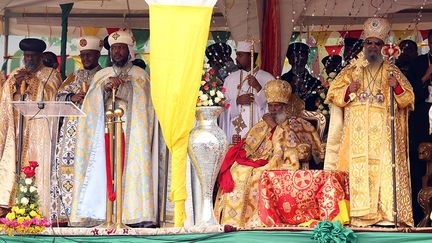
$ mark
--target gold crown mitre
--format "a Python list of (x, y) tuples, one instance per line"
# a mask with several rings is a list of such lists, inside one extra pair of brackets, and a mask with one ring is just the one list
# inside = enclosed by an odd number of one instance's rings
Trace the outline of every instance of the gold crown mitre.
[(363, 35), (364, 39), (373, 37), (378, 38), (384, 41), (388, 36), (391, 28), (390, 29), (390, 24), (387, 19), (381, 18), (370, 18), (365, 21), (363, 28), (364, 27)]
[(287, 104), (289, 101), (290, 96), (292, 92), (292, 89), (290, 84), (283, 80), (278, 79), (274, 80), (268, 81), (265, 87), (265, 95), (268, 103), (278, 102)]

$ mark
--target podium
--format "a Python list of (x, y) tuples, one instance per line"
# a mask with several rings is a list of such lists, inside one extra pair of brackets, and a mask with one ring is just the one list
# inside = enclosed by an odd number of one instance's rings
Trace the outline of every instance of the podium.
[[(86, 116), (81, 109), (76, 106), (73, 102), (67, 101), (12, 101), (11, 103), (16, 110), (18, 110), (21, 115), (25, 117), (31, 117), (35, 118), (44, 117), (84, 117)], [(44, 107), (41, 109), (41, 105)]]

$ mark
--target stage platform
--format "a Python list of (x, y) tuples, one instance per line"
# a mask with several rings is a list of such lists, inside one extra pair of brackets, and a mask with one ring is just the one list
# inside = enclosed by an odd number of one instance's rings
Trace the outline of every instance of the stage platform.
[[(313, 228), (293, 227), (270, 227), (248, 228), (236, 228), (229, 226), (214, 226), (212, 227), (170, 228), (145, 229), (147, 228), (120, 230), (110, 230), (90, 228), (72, 228), (68, 227), (60, 228), (52, 228), (46, 229), (38, 235), (18, 235), (14, 236), (0, 235), (0, 242), (41, 243), (60, 243), (67, 242), (94, 243), (99, 242), (104, 243), (149, 242), (233, 242), (237, 243), (244, 242), (250, 243), (257, 242), (293, 242), (297, 243), (308, 242), (312, 243)], [(432, 228), (397, 228), (399, 229), (378, 227), (370, 228), (361, 228), (347, 227), (355, 232), (358, 243), (384, 243), (392, 242), (396, 243), (405, 242), (411, 242), (432, 243)]]

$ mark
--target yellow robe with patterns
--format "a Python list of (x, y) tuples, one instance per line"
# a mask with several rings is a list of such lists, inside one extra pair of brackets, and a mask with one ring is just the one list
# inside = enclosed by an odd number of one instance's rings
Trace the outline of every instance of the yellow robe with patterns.
[[(332, 145), (340, 144), (340, 146), (327, 146), (326, 159), (324, 169), (329, 170), (335, 170), (348, 171), (350, 176), (350, 207), (351, 225), (364, 226), (375, 224), (391, 224), (393, 220), (393, 198), (391, 152), (390, 105), (390, 91), (387, 78), (391, 69), (398, 82), (403, 89), (403, 93), (395, 96), (395, 119), (397, 194), (398, 214), (398, 222), (413, 226), (411, 200), (410, 179), (408, 153), (407, 123), (408, 111), (414, 109), (414, 94), (411, 86), (405, 77), (396, 66), (384, 60), (382, 71), (377, 72), (378, 66), (369, 73), (377, 73), (377, 77), (373, 82), (366, 70), (368, 63), (363, 60), (363, 64), (356, 62), (345, 67), (332, 83), (328, 92), (326, 102), (343, 109), (339, 112), (331, 112), (332, 116), (341, 116), (332, 118), (335, 122), (330, 126), (328, 143)], [(345, 102), (346, 89), (353, 80), (359, 80), (361, 87), (358, 92), (359, 94), (362, 90), (373, 89), (374, 96), (380, 89), (384, 95), (384, 102), (371, 101), (361, 102), (358, 97), (349, 102)], [(359, 59), (364, 57), (360, 55)]]
[(251, 129), (247, 135), (244, 147), (247, 158), (255, 160), (262, 159), (269, 161), (266, 165), (256, 168), (238, 164), (236, 161), (230, 169), (235, 185), (233, 191), (229, 193), (224, 193), (219, 190), (215, 205), (215, 214), (220, 224), (227, 224), (241, 227), (262, 225), (258, 215), (258, 188), (260, 181), (260, 177), (265, 170), (281, 169), (296, 170), (300, 168), (296, 147), (301, 144), (310, 144), (312, 147), (312, 153), (319, 157), (319, 150), (321, 143), (318, 135), (314, 127), (310, 123), (300, 118), (292, 117), (275, 128), (271, 141), (270, 139), (271, 133), (271, 128), (262, 120)]
[[(12, 205), (14, 195), (13, 191), (16, 180), (16, 159), (18, 155), (17, 149), (19, 138), (19, 113), (12, 106), (9, 102), (19, 100), (18, 91), (15, 84), (16, 82), (14, 76), (20, 68), (12, 72), (3, 87), (0, 104), (0, 145), (0, 206), (7, 207)], [(21, 168), (28, 165), (28, 161), (36, 161), (40, 164), (36, 171), (36, 180), (35, 184), (38, 189), (43, 215), (48, 216), (50, 203), (50, 172), (52, 151), (51, 134), (52, 125), (51, 118), (45, 119), (37, 119), (30, 121), (26, 117), (24, 120), (24, 128), (22, 160)], [(30, 80), (26, 80), (27, 86), (26, 92), (28, 95), (26, 100), (31, 101), (36, 101), (41, 100), (43, 94), (45, 101), (55, 101), (57, 90), (61, 83), (61, 78), (58, 71), (41, 65)]]

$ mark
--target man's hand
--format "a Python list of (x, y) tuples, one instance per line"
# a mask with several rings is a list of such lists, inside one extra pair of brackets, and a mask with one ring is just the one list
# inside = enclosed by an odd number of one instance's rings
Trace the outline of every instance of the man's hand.
[(422, 83), (423, 83), (430, 79), (432, 75), (432, 65), (431, 63), (425, 73), (421, 79)]
[(247, 93), (249, 94), (244, 94), (237, 97), (237, 104), (240, 105), (247, 105), (251, 104), (254, 100), (254, 95), (251, 93)]
[(398, 83), (396, 78), (394, 76), (390, 75), (388, 78), (388, 85), (391, 87), (396, 87)]
[(232, 137), (232, 143), (234, 144), (238, 144), (240, 142), (241, 138), (241, 136), (237, 134), (234, 134)]
[(83, 100), (86, 94), (87, 93), (82, 92), (74, 95), (70, 98), (72, 102), (77, 103), (81, 103)]
[(14, 76), (14, 77), (16, 80), (17, 87), (18, 86), (20, 86), (22, 81), (29, 77), (30, 75), (26, 70), (22, 69), (23, 70), (19, 70)]
[(108, 82), (106, 83), (105, 87), (105, 91), (109, 91), (113, 89), (114, 88), (118, 88), (120, 85), (125, 83), (126, 81), (117, 77), (110, 77)]
[(356, 81), (352, 82), (351, 82), (349, 86), (349, 92), (351, 93), (355, 93), (359, 90), (361, 86), (360, 82)]
[(263, 119), (267, 124), (267, 125), (273, 129), (273, 128), (277, 126), (277, 124), (274, 119), (272, 115), (269, 113), (267, 113), (263, 115)]
[(248, 84), (252, 87), (258, 92), (262, 89), (262, 87), (255, 77), (256, 76), (250, 75), (249, 75), (245, 78), (248, 80)]
[(300, 162), (307, 162), (311, 160), (311, 145), (302, 143), (302, 144), (297, 145), (296, 149), (297, 151), (297, 155)]

